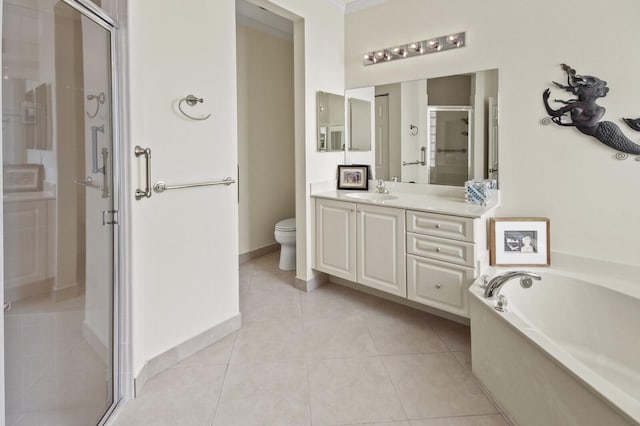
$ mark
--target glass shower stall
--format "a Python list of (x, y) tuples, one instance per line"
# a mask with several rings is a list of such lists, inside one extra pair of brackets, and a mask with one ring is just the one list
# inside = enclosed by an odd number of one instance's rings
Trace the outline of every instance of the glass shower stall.
[(2, 0), (2, 124), (4, 355), (5, 421), (7, 425), (40, 424), (90, 425), (102, 423), (119, 399), (116, 312), (117, 289), (118, 187), (114, 174), (118, 169), (116, 80), (114, 76), (115, 24), (99, 3), (82, 0)]

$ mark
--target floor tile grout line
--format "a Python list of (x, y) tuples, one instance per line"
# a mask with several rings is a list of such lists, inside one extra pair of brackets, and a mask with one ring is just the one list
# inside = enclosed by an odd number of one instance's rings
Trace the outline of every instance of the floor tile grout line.
[(305, 356), (304, 363), (305, 370), (307, 381), (307, 396), (308, 400), (309, 418), (309, 426), (313, 426), (313, 411), (311, 401), (311, 388), (309, 376), (309, 365), (307, 360)]
[(384, 369), (388, 379), (392, 386), (394, 391), (394, 393), (402, 409), (405, 416), (404, 420), (409, 421), (409, 418), (407, 410), (404, 403), (403, 402), (397, 389), (396, 385), (391, 376), (388, 369), (386, 364), (383, 358), (385, 357), (380, 357), (380, 361), (383, 366)]
[(210, 426), (214, 426), (217, 413), (224, 389), (224, 386), (226, 382), (228, 372), (230, 367), (231, 366), (228, 362), (225, 366), (225, 371), (224, 375), (218, 396), (215, 402), (215, 404), (213, 412), (213, 416), (211, 420)]
[(233, 354), (238, 337), (239, 331), (237, 329), (234, 333), (233, 343), (225, 364), (225, 371), (223, 379), (221, 384), (219, 393), (215, 403), (215, 405), (213, 413), (213, 417), (211, 421), (211, 426), (214, 425), (217, 413), (224, 389), (224, 388), (231, 363), (231, 358)]

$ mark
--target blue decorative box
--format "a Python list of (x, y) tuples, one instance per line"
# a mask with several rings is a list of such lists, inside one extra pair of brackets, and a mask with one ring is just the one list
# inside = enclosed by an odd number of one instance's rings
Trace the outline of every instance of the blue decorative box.
[(496, 181), (491, 179), (476, 179), (465, 182), (465, 201), (469, 203), (484, 205), (487, 205), (491, 198), (491, 190), (495, 189)]

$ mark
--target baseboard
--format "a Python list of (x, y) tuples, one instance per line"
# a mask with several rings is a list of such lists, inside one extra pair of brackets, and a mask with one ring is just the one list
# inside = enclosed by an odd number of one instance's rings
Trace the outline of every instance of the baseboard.
[(83, 336), (89, 345), (100, 359), (107, 365), (110, 363), (109, 355), (111, 354), (106, 345), (97, 335), (91, 327), (87, 323), (85, 319), (82, 325)]
[(469, 319), (415, 302), (402, 297), (397, 296), (359, 284), (338, 277), (330, 276), (329, 282), (350, 288), (359, 291), (400, 304), (450, 320), (468, 326), (470, 323)]
[(140, 372), (134, 380), (134, 397), (139, 395), (147, 381), (163, 371), (164, 371), (190, 356), (236, 331), (241, 328), (241, 313), (187, 340), (179, 344), (146, 362)]
[(251, 260), (265, 255), (272, 252), (279, 250), (280, 245), (276, 242), (250, 251), (239, 255), (239, 264), (245, 263)]
[(4, 294), (4, 302), (15, 302), (24, 299), (39, 296), (51, 294), (53, 285), (53, 278), (49, 278), (31, 283), (20, 285), (13, 287), (5, 287)]
[(318, 273), (315, 277), (307, 281), (297, 278), (295, 280), (294, 285), (297, 289), (302, 291), (307, 292), (314, 290), (323, 285), (329, 281), (329, 275), (322, 273)]
[(51, 297), (54, 302), (59, 302), (63, 301), (82, 295), (84, 292), (84, 288), (77, 285), (58, 290), (52, 290)]

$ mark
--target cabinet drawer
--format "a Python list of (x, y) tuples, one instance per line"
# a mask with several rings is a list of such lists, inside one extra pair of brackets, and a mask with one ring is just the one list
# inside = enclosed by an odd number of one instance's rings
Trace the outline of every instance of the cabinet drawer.
[(406, 211), (407, 219), (406, 224), (408, 232), (430, 235), (440, 237), (472, 242), (474, 237), (473, 232), (473, 219), (447, 215), (430, 213), (413, 211)]
[(474, 269), (450, 264), (429, 259), (407, 255), (407, 284), (408, 298), (414, 301), (463, 316), (468, 318), (467, 301), (467, 294), (468, 288), (474, 278)]
[(458, 264), (465, 266), (473, 267), (475, 262), (475, 245), (472, 243), (434, 237), (411, 233), (407, 233), (407, 253), (419, 256), (423, 256), (435, 259)]

